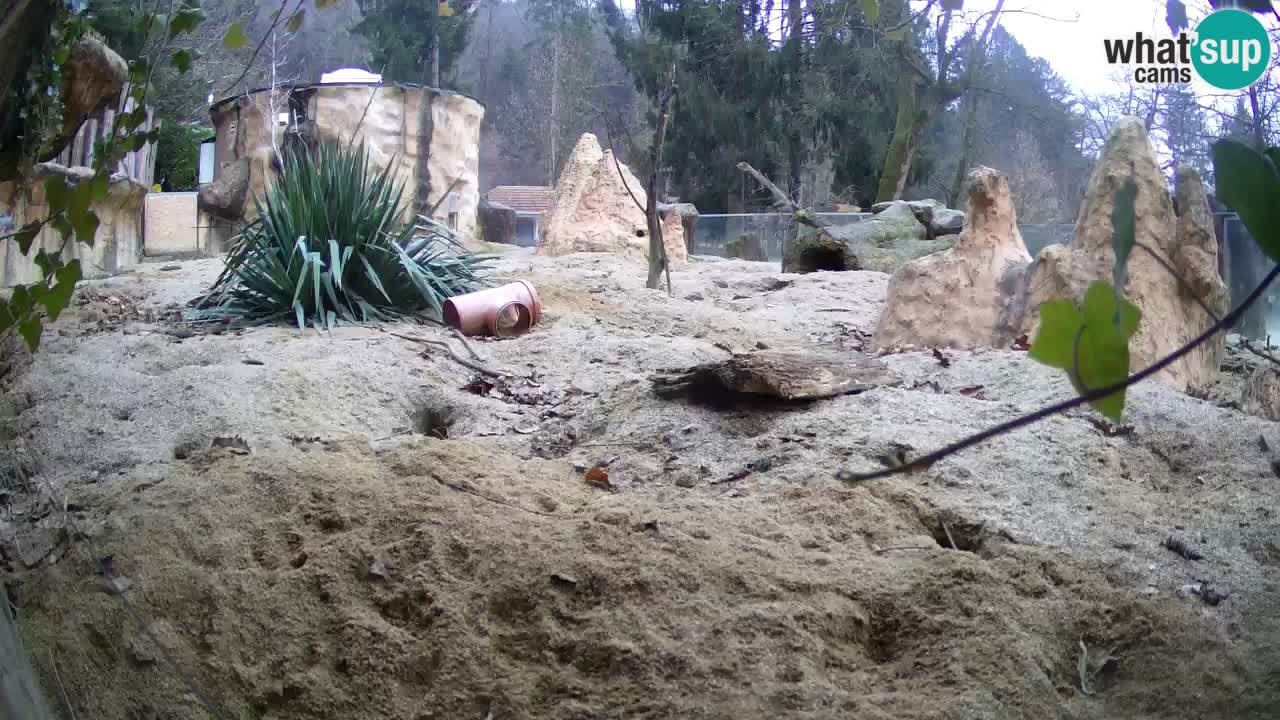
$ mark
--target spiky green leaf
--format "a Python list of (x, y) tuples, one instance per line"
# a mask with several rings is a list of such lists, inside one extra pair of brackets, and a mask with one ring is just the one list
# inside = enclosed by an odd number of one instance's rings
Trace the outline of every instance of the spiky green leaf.
[(1254, 240), (1269, 258), (1280, 261), (1280, 200), (1280, 172), (1272, 158), (1244, 144), (1231, 140), (1221, 140), (1213, 145), (1213, 151), (1217, 197), (1221, 202), (1238, 214)]

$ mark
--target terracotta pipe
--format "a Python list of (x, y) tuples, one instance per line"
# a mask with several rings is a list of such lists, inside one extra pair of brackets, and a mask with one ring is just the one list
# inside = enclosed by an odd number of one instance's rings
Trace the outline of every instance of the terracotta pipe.
[(444, 304), (443, 313), (445, 323), (466, 335), (492, 335), (507, 337), (523, 334), (539, 322), (542, 316), (541, 301), (532, 285), (524, 281), (517, 281), (497, 287), (450, 298)]

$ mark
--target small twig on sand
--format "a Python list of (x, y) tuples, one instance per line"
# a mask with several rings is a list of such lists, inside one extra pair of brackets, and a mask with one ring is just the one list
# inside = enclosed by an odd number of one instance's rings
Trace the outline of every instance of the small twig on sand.
[(67, 692), (59, 674), (57, 664), (54, 658), (51, 650), (48, 651), (49, 659), (55, 679), (60, 689), (64, 703), (71, 720), (77, 720), (77, 718)]
[(946, 535), (951, 549), (958, 549), (950, 530), (945, 520), (940, 517), (939, 520)]
[(1088, 650), (1083, 640), (1078, 641), (1080, 653), (1077, 665), (1078, 677), (1081, 691), (1086, 695), (1094, 694), (1088, 685)]
[(605, 442), (603, 443), (594, 443), (580, 444), (573, 446), (576, 448), (608, 447), (651, 447), (656, 444), (652, 442)]
[(508, 377), (509, 373), (493, 370), (458, 355), (446, 342), (411, 336), (388, 331), (392, 336), (445, 350), (454, 361), (465, 367), (490, 377)]
[(452, 483), (433, 476), (433, 478), (442, 485), (456, 491), (471, 495), (486, 501), (523, 511), (532, 514), (551, 518), (564, 519), (568, 518), (568, 516), (531, 509), (518, 504), (484, 494), (473, 489), (457, 483)]
[(463, 334), (457, 329), (437, 319), (427, 316), (424, 319), (431, 323), (448, 330), (464, 347), (473, 358), (478, 361), (483, 362), (484, 358), (478, 354)]
[(935, 549), (937, 546), (891, 546), (889, 547), (881, 548), (874, 551), (878, 556), (892, 551), (919, 550), (923, 551), (928, 550)]

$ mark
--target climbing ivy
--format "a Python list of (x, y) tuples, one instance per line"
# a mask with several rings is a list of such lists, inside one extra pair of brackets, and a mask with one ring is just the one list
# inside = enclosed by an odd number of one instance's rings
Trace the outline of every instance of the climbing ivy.
[[(126, 155), (160, 139), (160, 128), (145, 129), (147, 96), (156, 62), (168, 62), (180, 73), (187, 73), (199, 58), (197, 51), (176, 46), (183, 36), (195, 32), (206, 18), (200, 0), (172, 0), (138, 14), (137, 36), (143, 49), (128, 62), (129, 97), (133, 100), (133, 111), (118, 114), (108, 136), (95, 145), (93, 175), (76, 181), (57, 176), (43, 179), (47, 211), (42, 219), (29, 222), (0, 239), (14, 242), (25, 257), (47, 226), (57, 232), (62, 242), (54, 251), (39, 250), (34, 260), (43, 277), (32, 284), (14, 287), (8, 300), (0, 299), (0, 338), (17, 331), (32, 352), (38, 349), (45, 322), (54, 321), (69, 304), (75, 286), (84, 277), (79, 260), (63, 261), (63, 251), (72, 240), (92, 246), (100, 222), (91, 205), (109, 197), (112, 172)], [(36, 179), (36, 159), (49, 156), (49, 144), (61, 130), (63, 69), (70, 60), (76, 43), (92, 31), (86, 0), (62, 0), (40, 57), (31, 62), (18, 99), (26, 129), (23, 135), (20, 186), (28, 193)], [(299, 30), (306, 15), (301, 3), (288, 15), (289, 0), (283, 0), (266, 35), (282, 24), (287, 33)], [(225, 32), (224, 45), (240, 48), (249, 42), (243, 24), (235, 23)], [(314, 0), (318, 10), (335, 5), (338, 0)]]

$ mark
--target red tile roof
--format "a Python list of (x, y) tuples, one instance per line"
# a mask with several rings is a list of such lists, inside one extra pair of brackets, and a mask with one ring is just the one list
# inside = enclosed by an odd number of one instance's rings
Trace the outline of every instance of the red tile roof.
[(554, 203), (555, 188), (543, 186), (496, 186), (487, 192), (486, 196), (489, 201), (509, 207), (518, 212), (531, 213), (545, 213), (550, 210)]

